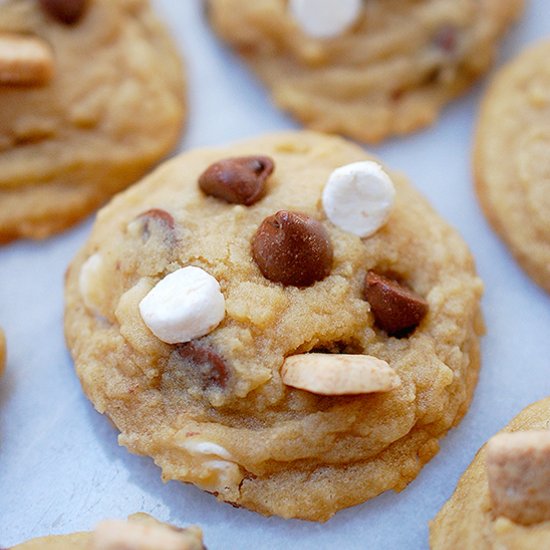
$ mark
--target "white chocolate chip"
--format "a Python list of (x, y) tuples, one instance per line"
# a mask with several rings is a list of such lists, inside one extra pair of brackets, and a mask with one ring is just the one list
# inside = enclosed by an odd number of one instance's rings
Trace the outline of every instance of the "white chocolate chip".
[(92, 534), (89, 550), (197, 550), (202, 548), (202, 532), (196, 528), (178, 530), (157, 522), (142, 523), (117, 520), (108, 520), (100, 523)]
[(324, 189), (322, 197), (323, 207), (330, 221), (339, 228), (363, 238), (372, 235), (384, 225), (392, 210), (395, 198), (395, 189), (392, 181), (379, 164), (372, 161), (364, 161), (345, 165), (333, 171)]
[(289, 7), (292, 15), (305, 33), (315, 38), (328, 38), (335, 37), (342, 34), (352, 25), (357, 21), (362, 9), (362, 0), (290, 0)]
[(46, 84), (53, 77), (54, 69), (54, 60), (52, 48), (43, 40), (37, 37), (3, 33), (0, 37), (0, 84), (33, 86)]
[(284, 384), (321, 395), (348, 395), (391, 391), (401, 385), (401, 380), (394, 370), (385, 361), (366, 355), (325, 354), (309, 353), (290, 356), (286, 358), (282, 368), (281, 375)]
[(544, 430), (536, 431), (532, 430), (498, 434), (489, 440), (486, 450), (486, 464), (489, 488), (494, 515), (507, 517), (516, 523), (528, 525), (550, 520), (550, 431)]
[(88, 258), (83, 264), (79, 276), (79, 289), (85, 305), (88, 309), (99, 315), (101, 314), (101, 303), (104, 290), (103, 283), (103, 271), (104, 263), (103, 258), (99, 253), (95, 253)]
[(225, 315), (225, 301), (218, 282), (215, 278), (200, 268), (192, 266), (179, 269), (168, 275), (158, 282), (139, 304), (140, 312), (143, 320), (149, 329), (162, 341), (171, 344), (187, 342), (209, 333), (221, 322)]

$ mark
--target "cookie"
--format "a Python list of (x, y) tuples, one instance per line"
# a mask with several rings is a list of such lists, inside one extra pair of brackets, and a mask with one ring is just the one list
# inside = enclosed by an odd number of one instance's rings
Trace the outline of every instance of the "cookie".
[(228, 502), (267, 514), (323, 521), (342, 508), (360, 503), (389, 489), (402, 490), (438, 450), (438, 441), (466, 412), (476, 382), (479, 365), (479, 337), (483, 329), (479, 306), (482, 287), (466, 245), (400, 174), (388, 174), (359, 147), (341, 139), (311, 132), (291, 132), (260, 137), (227, 147), (191, 151), (170, 162), (115, 199), (100, 212), (90, 238), (71, 265), (67, 275), (65, 324), (67, 341), (85, 391), (99, 411), (107, 414), (121, 431), (119, 442), (135, 453), (152, 456), (166, 478), (190, 482)]
[(0, 373), (1, 375), (5, 368), (6, 358), (6, 342), (4, 333), (0, 328)]
[(0, 179), (0, 243), (21, 237), (43, 238), (62, 230), (78, 221), (114, 194), (139, 178), (177, 144), (186, 110), (184, 102), (184, 81), (180, 57), (164, 26), (158, 21), (147, 0), (4, 0), (0, 5), (0, 153), (2, 160)]
[(499, 71), (486, 93), (482, 105), (477, 128), (474, 150), (474, 170), (477, 193), (485, 214), (496, 231), (531, 278), (543, 288), (550, 293), (550, 199), (547, 191), (550, 180), (550, 166), (546, 153), (550, 140), (550, 70), (547, 63), (547, 57), (550, 53), (550, 41), (545, 41), (529, 48)]
[(525, 408), (505, 429), (483, 446), (460, 480), (452, 497), (444, 506), (430, 526), (430, 545), (433, 550), (439, 550), (460, 548), (526, 550), (550, 547), (550, 398), (546, 398)]
[(108, 520), (100, 523), (93, 532), (84, 532), (66, 535), (50, 536), (34, 539), (13, 547), (13, 550), (125, 550), (130, 548), (134, 550), (204, 550), (201, 529), (194, 526), (182, 529), (159, 522), (146, 514), (139, 513), (129, 517), (128, 521), (114, 520)]
[(491, 65), (501, 38), (523, 9), (524, 0), (264, 0), (253, 2), (245, 0), (209, 0), (209, 17), (216, 32), (239, 52), (271, 90), (274, 102), (312, 129), (340, 133), (365, 142), (377, 142), (389, 136), (407, 134), (433, 122), (445, 104), (463, 92)]

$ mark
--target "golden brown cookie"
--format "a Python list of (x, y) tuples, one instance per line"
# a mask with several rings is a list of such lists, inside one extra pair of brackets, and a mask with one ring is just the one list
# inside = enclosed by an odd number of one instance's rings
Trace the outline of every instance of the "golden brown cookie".
[(492, 225), (508, 246), (522, 267), (545, 290), (550, 291), (550, 181), (550, 163), (547, 152), (550, 145), (550, 69), (547, 62), (550, 51), (550, 41), (545, 41), (529, 48), (499, 71), (486, 93), (481, 109), (474, 148), (474, 172), (478, 196), (485, 213)]
[(0, 373), (1, 375), (4, 370), (6, 361), (6, 342), (4, 333), (0, 328)]
[(201, 528), (193, 526), (182, 529), (160, 522), (145, 514), (139, 513), (129, 517), (128, 521), (110, 520), (100, 523), (93, 532), (85, 532), (67, 535), (41, 537), (16, 546), (12, 550), (160, 550), (204, 550)]
[(550, 397), (528, 406), (501, 432), (484, 445), (461, 478), (453, 495), (430, 525), (430, 547), (434, 550), (453, 550), (457, 548), (474, 548), (478, 550), (532, 550), (550, 547)]
[(6, 0), (0, 3), (0, 154), (2, 161), (0, 176), (0, 243), (20, 237), (44, 238), (77, 222), (115, 193), (140, 177), (176, 145), (185, 115), (184, 82), (180, 58), (164, 26), (158, 21), (147, 0), (73, 0)]
[(308, 132), (274, 134), (221, 148), (195, 150), (179, 156), (112, 201), (99, 214), (90, 239), (69, 268), (66, 291), (66, 337), (85, 391), (100, 412), (107, 414), (121, 431), (119, 441), (133, 452), (153, 456), (165, 478), (191, 482), (229, 502), (267, 514), (324, 521), (340, 509), (357, 504), (390, 489), (401, 491), (439, 450), (438, 441), (467, 411), (479, 370), (479, 337), (483, 330), (479, 304), (482, 287), (467, 246), (400, 174), (387, 175), (362, 149), (339, 138)]
[(491, 64), (502, 36), (524, 8), (522, 0), (259, 0), (208, 0), (209, 16), (215, 30), (245, 58), (271, 90), (275, 102), (309, 127), (318, 130), (341, 133), (362, 141), (375, 142), (392, 135), (406, 134), (433, 122), (444, 105), (468, 88)]

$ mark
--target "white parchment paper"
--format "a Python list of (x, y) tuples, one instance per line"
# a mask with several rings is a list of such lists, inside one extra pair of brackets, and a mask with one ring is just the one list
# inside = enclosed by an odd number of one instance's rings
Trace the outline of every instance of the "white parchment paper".
[[(390, 167), (404, 171), (429, 198), (439, 212), (460, 231), (475, 253), (479, 272), (487, 285), (483, 304), (489, 334), (483, 340), (483, 366), (473, 405), (461, 425), (443, 440), (440, 453), (402, 494), (387, 493), (365, 504), (342, 511), (324, 525), (270, 518), (217, 502), (215, 498), (191, 486), (160, 482), (160, 471), (149, 458), (133, 456), (117, 445), (117, 433), (107, 419), (96, 413), (82, 393), (63, 340), (63, 276), (65, 268), (90, 231), (91, 219), (63, 235), (39, 243), (21, 242), (0, 249), (0, 325), (6, 330), (9, 354), (7, 371), (0, 383), (0, 546), (9, 546), (31, 537), (92, 528), (99, 520), (143, 511), (179, 525), (194, 523), (202, 525), (208, 549), (331, 549), (427, 549), (428, 523), (451, 494), (458, 479), (481, 445), (527, 404), (550, 394), (550, 297), (536, 287), (519, 268), (485, 221), (474, 196), (470, 166), (471, 136), (481, 94), (488, 81), (484, 79), (471, 93), (447, 107), (437, 125), (410, 137), (393, 140), (373, 149)], [(170, 26), (188, 63), (190, 120), (180, 149), (217, 143), (298, 126), (271, 104), (267, 93), (245, 66), (218, 41), (206, 24), (200, 0), (157, 0), (158, 7)], [(550, 8), (546, 0), (530, 0), (525, 17), (507, 38), (499, 64), (533, 41), (550, 33)]]

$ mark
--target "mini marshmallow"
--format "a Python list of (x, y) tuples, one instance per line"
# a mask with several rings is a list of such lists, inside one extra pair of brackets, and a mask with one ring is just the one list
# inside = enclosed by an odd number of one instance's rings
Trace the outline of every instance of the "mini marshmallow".
[(343, 166), (335, 170), (331, 175), (323, 191), (322, 200), (324, 209), (330, 221), (339, 228), (363, 238), (372, 235), (384, 225), (390, 215), (395, 199), (395, 189), (392, 181), (379, 164), (372, 161), (362, 161)]
[(331, 38), (343, 34), (358, 18), (361, 12), (362, 6), (362, 0), (290, 0), (289, 5), (291, 13), (304, 32), (315, 38)]
[(225, 301), (219, 285), (216, 279), (200, 268), (189, 266), (178, 270), (168, 275), (158, 283), (142, 300), (139, 305), (140, 314), (144, 322), (154, 335), (164, 342), (171, 344), (187, 342), (209, 333), (221, 322), (225, 315)]

